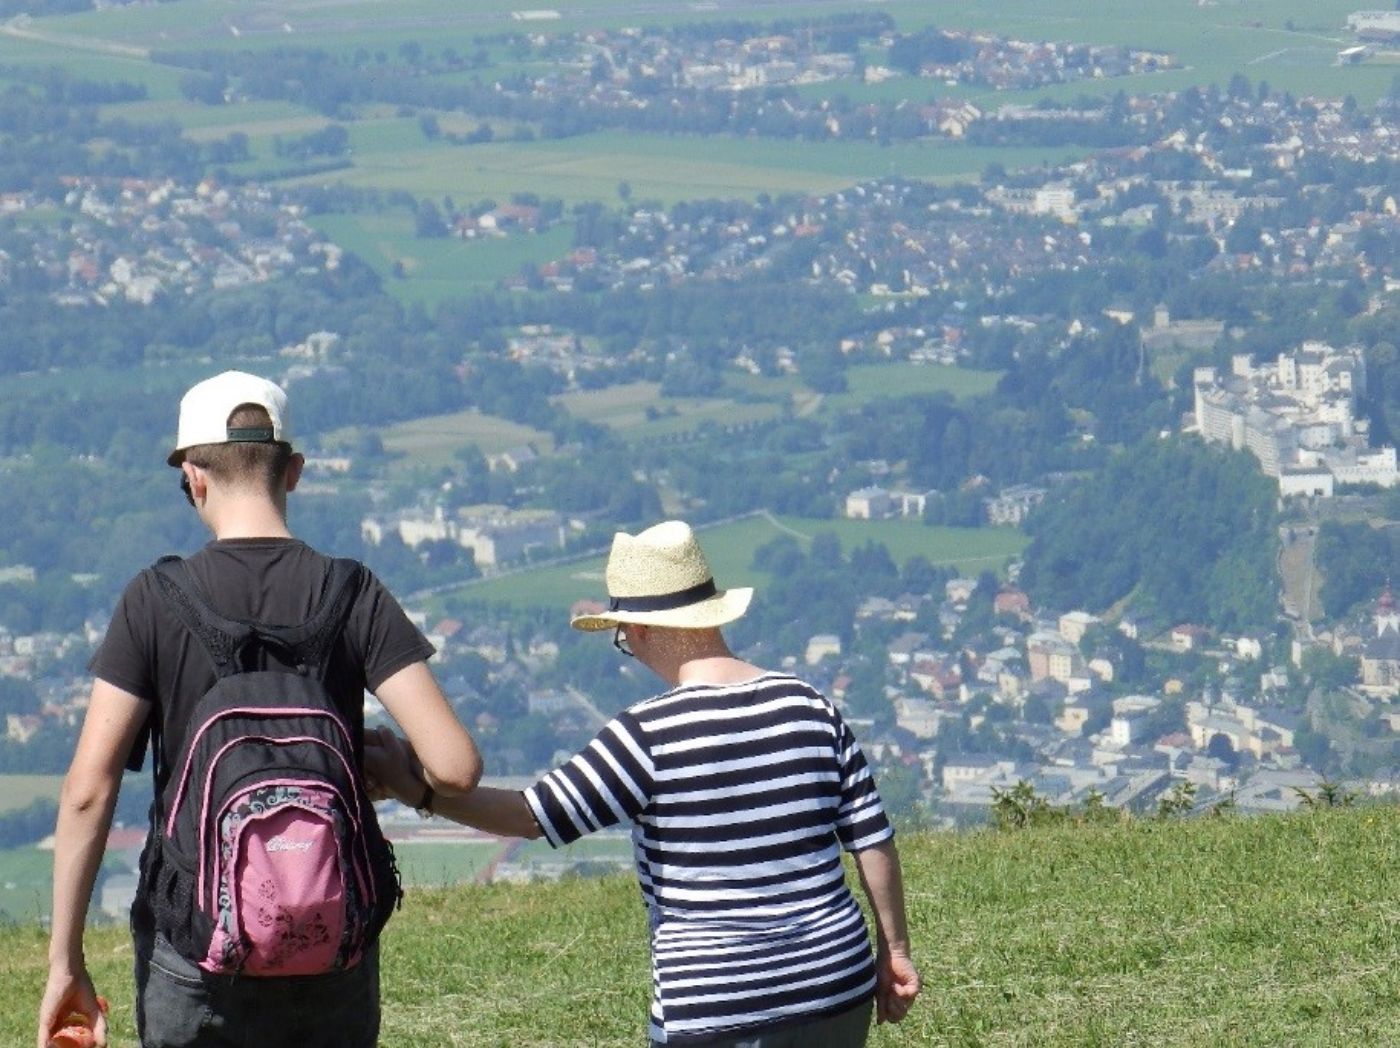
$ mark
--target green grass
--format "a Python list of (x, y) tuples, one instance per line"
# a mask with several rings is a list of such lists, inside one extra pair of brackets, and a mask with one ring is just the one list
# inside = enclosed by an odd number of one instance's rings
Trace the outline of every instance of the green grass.
[[(533, 444), (542, 452), (548, 452), (553, 446), (550, 434), (501, 418), (469, 410), (448, 415), (426, 417), (376, 430), (387, 451), (407, 455), (411, 465), (433, 467), (452, 464), (456, 450), (475, 445), (488, 455), (527, 443)], [(351, 439), (357, 431), (352, 427), (326, 433), (322, 440), (329, 446), (337, 446)]]
[(442, 887), (472, 882), (501, 850), (501, 845), (493, 841), (446, 842), (430, 841), (399, 842), (394, 845), (396, 859), (404, 885), (416, 888)]
[[(319, 215), (310, 219), (314, 226), (342, 247), (353, 252), (384, 277), (387, 291), (404, 301), (420, 301), (431, 307), (446, 298), (461, 297), (476, 291), (493, 289), (500, 279), (518, 274), (524, 264), (539, 264), (564, 257), (573, 245), (573, 225), (561, 224), (539, 234), (513, 233), (503, 238), (462, 239), (455, 237), (417, 238), (412, 215), (403, 210), (378, 213)], [(395, 263), (400, 263), (404, 276), (395, 276)]]
[[(840, 519), (817, 520), (786, 516), (769, 518), (760, 516), (703, 529), (703, 541), (712, 570), (724, 586), (757, 586), (760, 600), (767, 577), (751, 568), (755, 549), (785, 533), (805, 543), (820, 533), (833, 533), (846, 550), (870, 540), (885, 544), (898, 564), (919, 553), (938, 565), (948, 565), (973, 574), (983, 569), (998, 570), (1023, 549), (1027, 540), (1020, 532), (1009, 528), (963, 528), (929, 527), (912, 520), (865, 521)], [(582, 560), (515, 572), (484, 581), (475, 581), (443, 595), (443, 600), (461, 599), (523, 607), (548, 607), (565, 609), (581, 598), (599, 599), (603, 594), (604, 554)]]
[(963, 368), (914, 364), (859, 365), (846, 370), (849, 391), (829, 398), (835, 406), (842, 407), (879, 396), (903, 396), (917, 394), (947, 393), (958, 399), (982, 395), (994, 389), (1001, 373)]
[[(748, 397), (764, 398), (754, 401), (721, 397), (661, 397), (659, 383), (641, 381), (594, 390), (571, 392), (553, 398), (575, 417), (616, 430), (632, 443), (648, 443), (658, 438), (691, 432), (707, 421), (724, 425), (769, 420), (779, 416), (788, 405), (799, 415), (846, 409), (877, 397), (945, 393), (960, 400), (984, 394), (993, 389), (1001, 373), (962, 368), (905, 364), (855, 365), (847, 369), (848, 392), (834, 395), (816, 395), (795, 376), (768, 377), (734, 373), (726, 375), (725, 386)], [(661, 414), (648, 418), (648, 408)]]
[(16, 774), (0, 774), (0, 813), (25, 807), (38, 799), (57, 800), (63, 779), (62, 775)]
[[(1162, 1048), (1385, 1045), (1396, 1043), (1395, 1015), (1400, 1014), (1400, 920), (1395, 907), (1393, 872), (1400, 863), (1400, 809), (1390, 806), (1280, 816), (1050, 828), (1017, 834), (907, 835), (900, 839), (912, 936), (926, 991), (902, 1026), (874, 1030), (873, 1046), (1041, 1048), (1148, 1045)], [(411, 893), (383, 937), (384, 1048), (419, 1046), (631, 1046), (643, 1041), (649, 982), (644, 914), (632, 876)], [(44, 979), (45, 936), (26, 926), (0, 933), (0, 979), (9, 991), (0, 1010), (0, 1044), (30, 1044), (32, 1018)], [(86, 949), (97, 985), (112, 1000), (114, 1044), (132, 1043), (130, 949), (124, 929), (90, 931)]]
[[(725, 397), (703, 397), (665, 398), (660, 395), (660, 384), (653, 382), (636, 382), (602, 389), (567, 393), (553, 399), (573, 415), (581, 419), (616, 430), (632, 443), (649, 443), (658, 438), (691, 432), (705, 422), (733, 424), (770, 420), (782, 413), (781, 403), (739, 403)], [(654, 418), (647, 418), (649, 407), (660, 413)]]
[(34, 921), (41, 915), (51, 912), (52, 892), (52, 852), (32, 847), (0, 850), (0, 921)]
[(1059, 163), (1085, 155), (1082, 149), (1010, 149), (973, 147), (942, 141), (902, 143), (887, 147), (866, 143), (817, 143), (770, 139), (600, 132), (561, 140), (493, 143), (462, 147), (407, 137), (400, 139), (390, 135), (357, 137), (353, 168), (328, 175), (301, 176), (288, 184), (338, 183), (389, 190), (403, 190), (436, 199), (449, 195), (459, 200), (492, 199), (503, 202), (523, 190), (572, 203), (592, 200), (616, 204), (619, 182), (629, 182), (634, 201), (655, 200), (667, 204), (698, 198), (752, 198), (762, 193), (823, 193), (860, 181), (891, 175), (942, 180), (975, 178), (993, 160), (1010, 168)]

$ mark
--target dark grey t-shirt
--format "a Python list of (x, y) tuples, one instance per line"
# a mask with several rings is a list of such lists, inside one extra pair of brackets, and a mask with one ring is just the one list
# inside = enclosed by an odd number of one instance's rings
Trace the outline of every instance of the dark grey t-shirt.
[[(142, 572), (129, 583), (115, 610), (105, 638), (88, 665), (92, 675), (154, 704), (153, 719), (162, 731), (156, 788), (163, 788), (163, 773), (179, 754), (189, 727), (188, 709), (215, 681), (213, 665), (201, 646), (167, 604), (150, 572)], [(331, 559), (296, 539), (236, 539), (211, 542), (185, 561), (198, 587), (213, 608), (226, 617), (280, 626), (298, 625), (310, 619), (318, 606), (330, 573)], [(400, 669), (433, 655), (434, 648), (410, 621), (391, 594), (366, 567), (336, 652), (330, 660), (327, 684), (352, 729), (357, 752), (363, 741), (363, 691), (373, 690)]]

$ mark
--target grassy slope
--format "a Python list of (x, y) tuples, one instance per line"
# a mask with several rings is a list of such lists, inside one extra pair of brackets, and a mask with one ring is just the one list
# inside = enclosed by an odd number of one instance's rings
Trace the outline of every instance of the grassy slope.
[[(903, 847), (910, 914), (927, 993), (902, 1029), (877, 1031), (872, 1044), (999, 1046), (1174, 1045), (1378, 1045), (1398, 1043), (1395, 1018), (1400, 1012), (1400, 911), (1396, 910), (1394, 870), (1400, 862), (1400, 808), (1392, 806), (1289, 816), (1045, 829), (1016, 835), (978, 834), (905, 837)], [(639, 1043), (649, 989), (643, 915), (630, 877), (593, 881), (413, 892), (385, 938), (385, 1047), (632, 1045)], [(0, 1044), (28, 1044), (30, 1016), (43, 980), (44, 939), (38, 930), (0, 931), (0, 983), (11, 989), (0, 1008)], [(122, 930), (92, 932), (87, 946), (98, 983), (113, 999), (117, 1044), (131, 1044), (129, 948)]]

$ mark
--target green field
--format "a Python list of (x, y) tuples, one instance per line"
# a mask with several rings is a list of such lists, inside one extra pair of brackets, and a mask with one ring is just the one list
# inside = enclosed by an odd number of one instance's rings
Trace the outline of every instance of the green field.
[(404, 885), (415, 888), (443, 887), (472, 882), (501, 849), (501, 845), (495, 841), (445, 842), (416, 842), (396, 842), (394, 846), (395, 856)]
[[(786, 533), (806, 543), (821, 532), (834, 534), (846, 550), (870, 540), (884, 544), (897, 564), (917, 554), (937, 565), (956, 567), (959, 571), (974, 574), (984, 569), (998, 571), (1024, 548), (1027, 540), (1020, 532), (1009, 528), (963, 528), (929, 527), (912, 520), (873, 521), (756, 516), (702, 530), (705, 550), (716, 577), (725, 586), (757, 586), (761, 590), (767, 578), (751, 567), (756, 548)], [(459, 600), (566, 609), (577, 599), (602, 598), (604, 555), (552, 566), (527, 569), (471, 583), (440, 596), (441, 601)]]
[[(518, 274), (524, 264), (536, 265), (563, 257), (572, 247), (573, 226), (565, 223), (538, 234), (515, 233), (506, 237), (465, 240), (456, 237), (422, 238), (415, 236), (413, 216), (404, 211), (316, 216), (310, 222), (340, 246), (356, 254), (385, 278), (385, 288), (400, 299), (433, 305), (442, 300), (493, 288), (500, 279)], [(395, 262), (402, 268), (403, 278), (395, 274)]]
[[(782, 414), (786, 403), (798, 414), (847, 408), (875, 397), (944, 392), (960, 399), (985, 393), (995, 385), (998, 373), (924, 365), (858, 365), (847, 370), (850, 391), (840, 395), (816, 396), (794, 377), (769, 379), (743, 375), (729, 380), (738, 392), (766, 399), (753, 401), (724, 398), (661, 398), (657, 382), (639, 382), (560, 395), (552, 399), (578, 418), (613, 429), (631, 443), (644, 443), (693, 431), (707, 423), (728, 425), (771, 420)], [(379, 433), (387, 450), (405, 455), (411, 465), (432, 468), (453, 464), (457, 450), (473, 445), (488, 455), (529, 443), (544, 455), (553, 449), (553, 440), (549, 433), (508, 420), (470, 410), (447, 415), (426, 417), (387, 427)], [(355, 431), (345, 429), (328, 432), (321, 437), (328, 447), (351, 440)], [(660, 413), (648, 419), (648, 407)]]
[(774, 377), (727, 374), (725, 384), (745, 397), (762, 398), (754, 400), (713, 397), (661, 397), (659, 383), (645, 381), (559, 395), (553, 399), (575, 417), (614, 429), (632, 443), (647, 443), (659, 438), (693, 431), (705, 422), (728, 425), (774, 419), (789, 407), (799, 416), (845, 409), (878, 397), (944, 393), (962, 400), (992, 391), (1001, 373), (961, 368), (899, 363), (852, 366), (846, 370), (848, 392), (823, 396), (812, 392), (795, 376)]
[(2, 774), (0, 778), (0, 813), (26, 807), (36, 800), (43, 799), (54, 801), (58, 798), (63, 779), (61, 775), (15, 774)]
[[(602, 389), (568, 393), (552, 398), (571, 414), (581, 419), (611, 428), (633, 443), (647, 443), (659, 438), (693, 431), (704, 422), (735, 424), (770, 420), (781, 414), (782, 406), (778, 403), (739, 403), (727, 398), (711, 397), (662, 398), (659, 382), (636, 382)], [(649, 408), (661, 413), (652, 419), (646, 415)]]
[(797, 142), (774, 139), (657, 135), (600, 132), (559, 140), (487, 143), (466, 147), (422, 140), (399, 149), (391, 136), (357, 145), (351, 170), (291, 179), (288, 184), (341, 183), (368, 188), (404, 190), (434, 199), (449, 195), (460, 201), (484, 199), (509, 200), (512, 194), (528, 191), (550, 200), (617, 202), (619, 182), (628, 182), (634, 200), (667, 203), (699, 198), (752, 198), (761, 193), (823, 193), (849, 186), (854, 182), (893, 175), (941, 180), (973, 179), (993, 160), (1009, 168), (1061, 163), (1084, 155), (1084, 149), (1014, 149), (982, 148), (941, 141), (891, 144)]
[[(1343, 1048), (1394, 1045), (1400, 1004), (1400, 923), (1395, 908), (1393, 872), (1400, 863), (1400, 808), (1385, 806), (1276, 816), (1053, 827), (1019, 833), (907, 834), (900, 838), (914, 951), (925, 992), (903, 1025), (872, 1032), (873, 1048), (1069, 1048), (1135, 1046), (1158, 1048)], [(642, 1043), (649, 986), (645, 916), (630, 874), (552, 884), (475, 886), (443, 891), (412, 891), (385, 933), (382, 956), (385, 1048), (492, 1046), (502, 1048), (621, 1048)], [(0, 1044), (27, 1044), (44, 976), (45, 938), (37, 928), (0, 931), (0, 978), (9, 991), (0, 1005)], [(130, 946), (124, 929), (91, 931), (86, 947), (96, 984), (112, 1001), (113, 1044), (132, 1043)]]
[[(474, 445), (487, 455), (528, 443), (545, 453), (553, 448), (550, 434), (508, 420), (469, 410), (447, 415), (426, 417), (388, 427), (377, 431), (387, 451), (406, 455), (411, 466), (434, 467), (453, 464), (456, 450)], [(342, 429), (329, 432), (323, 438), (327, 446), (334, 446), (353, 438), (355, 429)]]
[(0, 924), (10, 921), (33, 922), (41, 915), (51, 912), (53, 852), (32, 847), (0, 850)]

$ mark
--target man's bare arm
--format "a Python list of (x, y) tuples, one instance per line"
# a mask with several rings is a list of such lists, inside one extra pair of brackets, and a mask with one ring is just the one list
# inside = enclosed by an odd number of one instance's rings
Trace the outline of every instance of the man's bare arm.
[(468, 793), (478, 784), (483, 770), (482, 760), (472, 736), (459, 720), (426, 663), (420, 661), (405, 667), (391, 676), (375, 689), (375, 694), (403, 730), (420, 761), (425, 779), (435, 792), (445, 796)]
[(83, 937), (86, 916), (105, 849), (125, 761), (150, 709), (148, 702), (99, 679), (94, 683), (85, 720), (60, 798), (54, 846), (53, 909), (49, 955), (50, 973), (39, 1016), (39, 1044), (44, 1046), (56, 1020), (75, 1010), (88, 1015), (99, 1033), (98, 1044), (105, 1044), (105, 1023), (97, 1009), (95, 993), (86, 970)]

